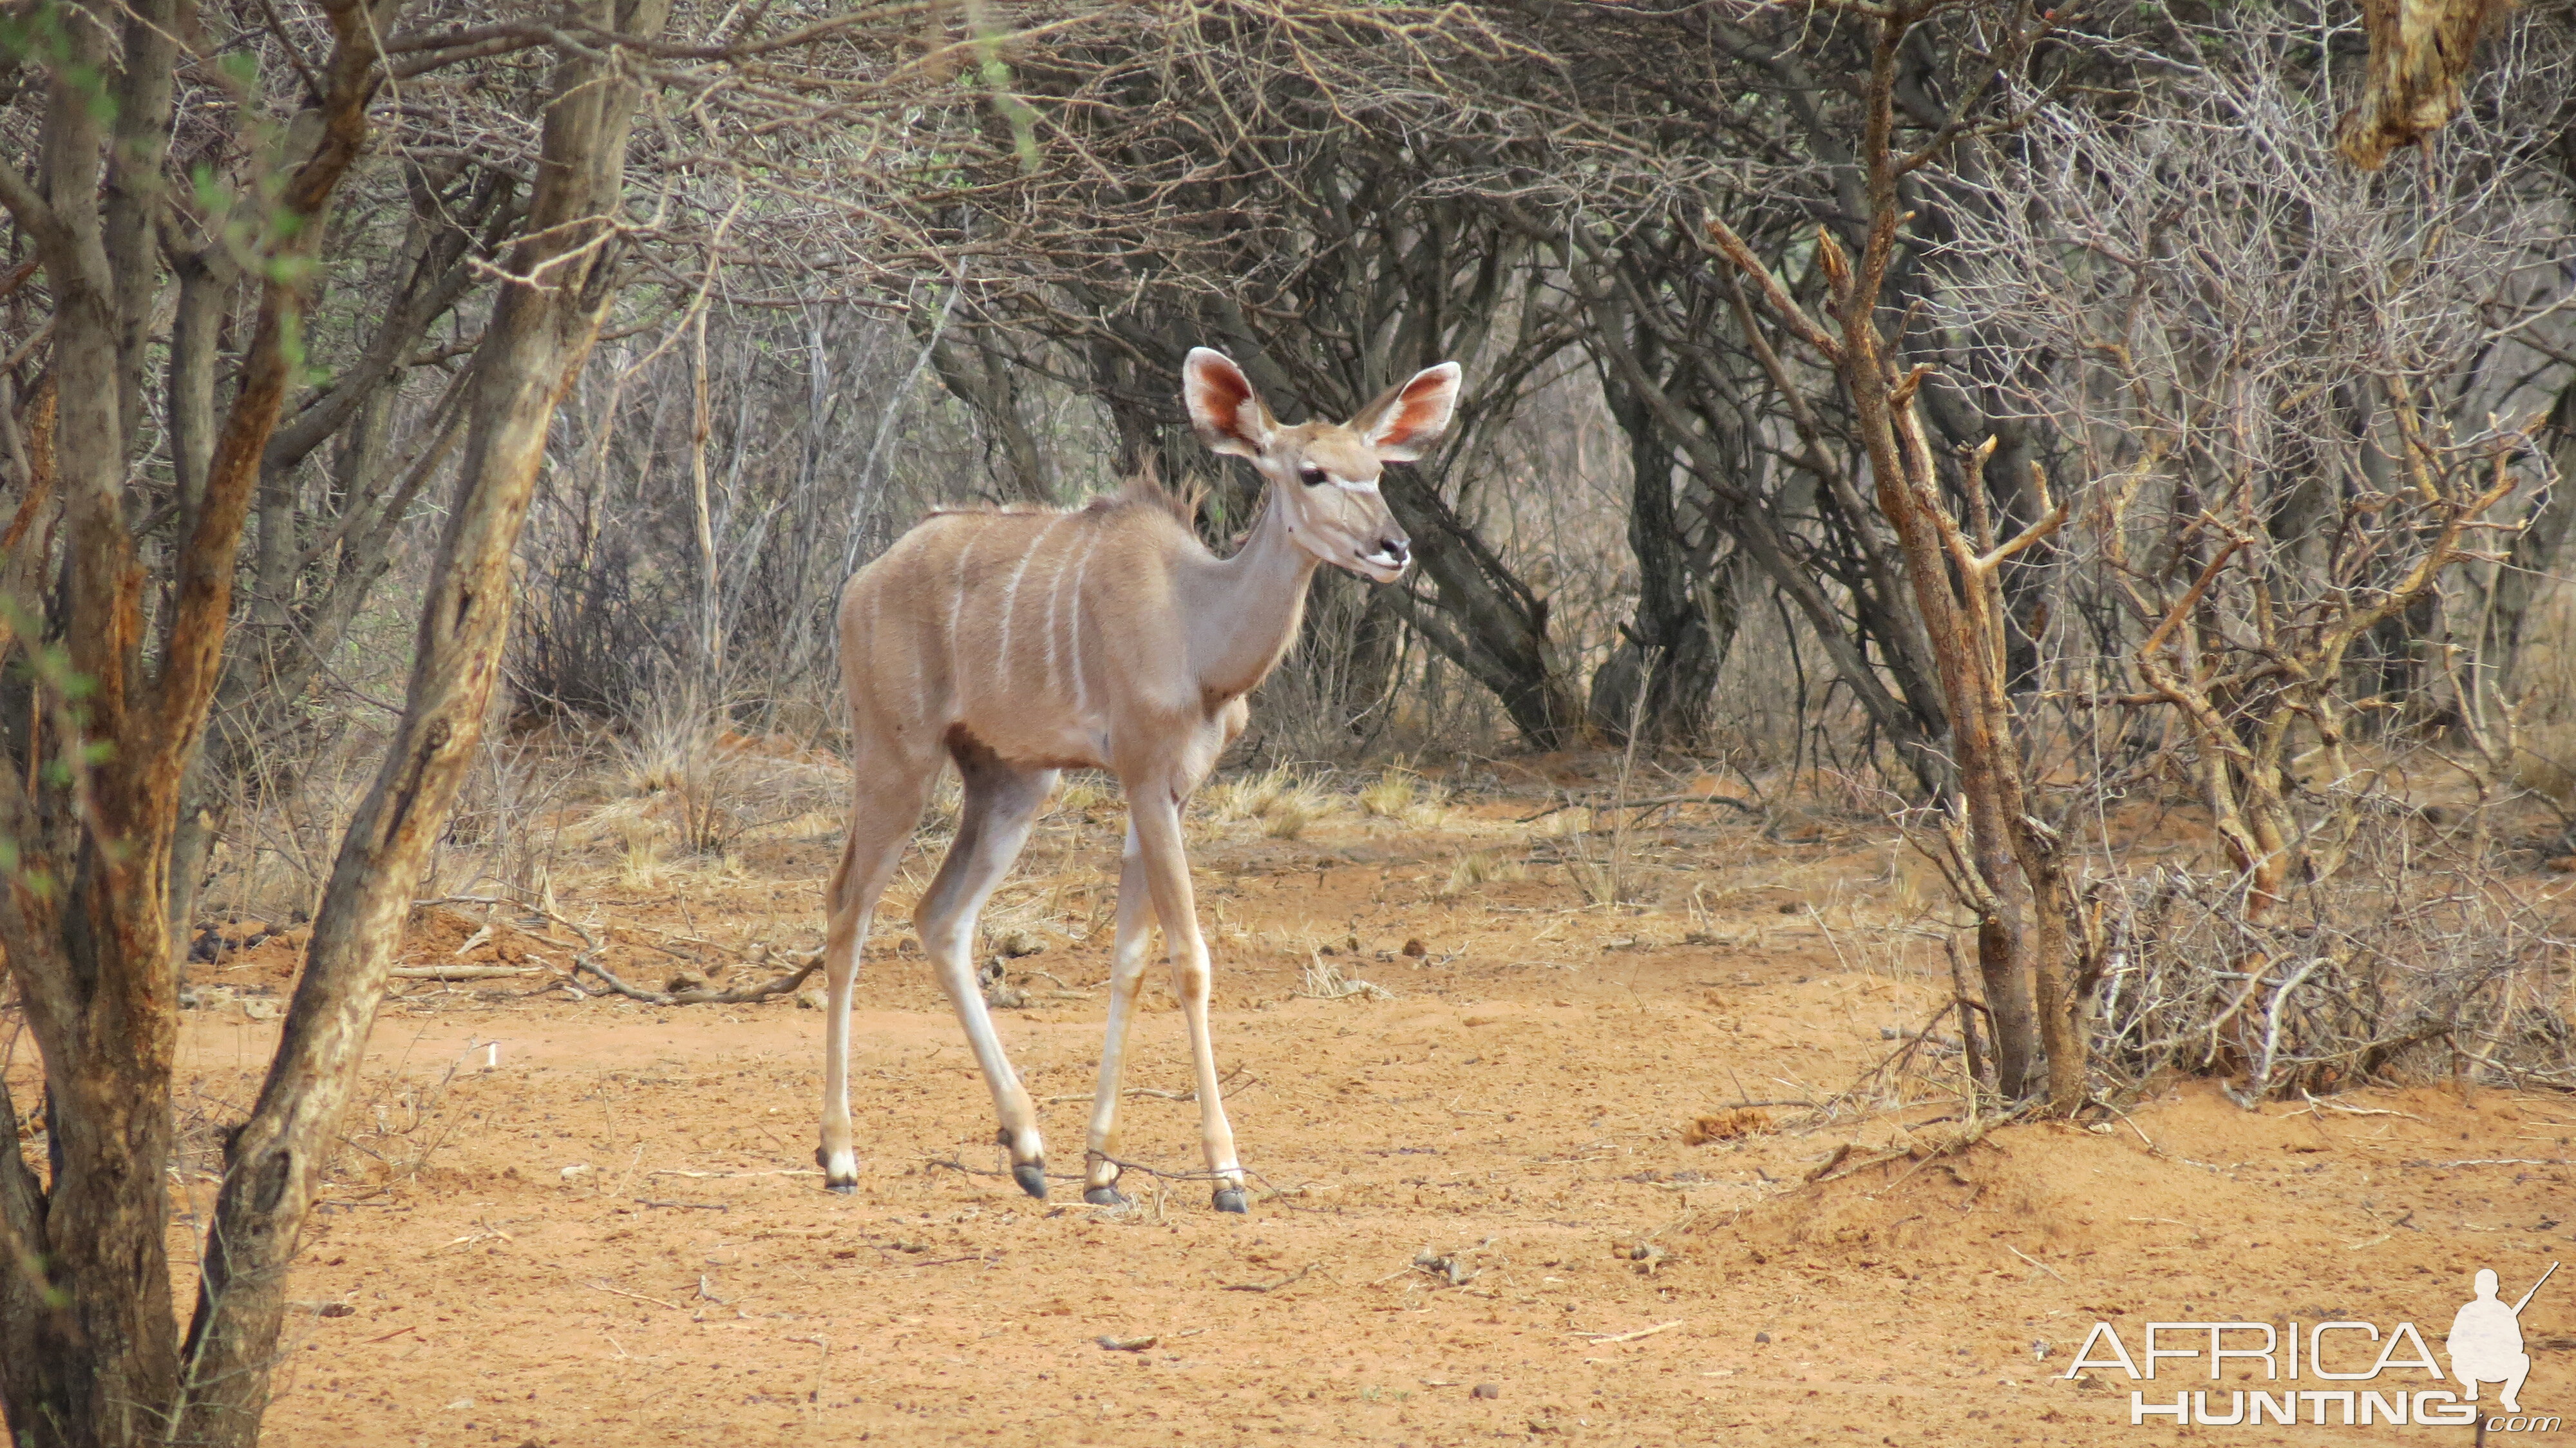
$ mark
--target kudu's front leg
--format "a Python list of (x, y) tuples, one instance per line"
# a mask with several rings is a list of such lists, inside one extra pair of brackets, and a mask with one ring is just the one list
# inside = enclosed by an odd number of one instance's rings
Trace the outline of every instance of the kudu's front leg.
[(1208, 1016), (1212, 978), (1208, 954), (1196, 920), (1194, 899), (1175, 792), (1159, 784), (1143, 790), (1130, 789), (1130, 820), (1139, 844), (1155, 913), (1162, 925), (1172, 967), (1174, 988), (1186, 1021), (1201, 1112), (1203, 1153), (1207, 1169), (1220, 1180), (1213, 1197), (1216, 1210), (1241, 1213), (1249, 1208), (1229, 1123), (1222, 1105)]
[(1149, 932), (1154, 921), (1150, 888), (1136, 831), (1131, 823), (1125, 841), (1117, 900), (1110, 997), (1104, 1044), (1087, 1146), (1086, 1203), (1113, 1207), (1127, 1200), (1115, 1187), (1121, 1170), (1116, 1162), (1120, 1137), (1117, 1121), (1128, 1031), (1148, 954)]

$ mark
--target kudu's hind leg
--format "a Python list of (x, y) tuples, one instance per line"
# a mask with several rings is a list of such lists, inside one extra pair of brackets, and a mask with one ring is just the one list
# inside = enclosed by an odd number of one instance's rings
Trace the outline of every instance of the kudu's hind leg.
[(1042, 1141), (1034, 1106), (1006, 1058), (980, 990), (972, 955), (977, 917), (989, 894), (1009, 870), (1056, 779), (1055, 770), (1016, 770), (979, 750), (960, 749), (956, 754), (963, 779), (960, 825), (951, 849), (914, 915), (920, 941), (951, 1000), (992, 1093), (1000, 1123), (999, 1140), (1008, 1151), (1013, 1177), (1029, 1196), (1046, 1197)]
[(824, 1108), (817, 1162), (825, 1172), (827, 1189), (842, 1193), (854, 1191), (856, 1180), (848, 1091), (849, 1014), (852, 993), (874, 907), (894, 873), (928, 794), (928, 776), (858, 791), (843, 851), (827, 892), (829, 916), (824, 953), (827, 989)]
[(1150, 889), (1136, 833), (1131, 826), (1126, 836), (1118, 894), (1107, 1024), (1086, 1155), (1086, 1203), (1105, 1206), (1121, 1205), (1126, 1199), (1117, 1189), (1119, 1136), (1117, 1121), (1126, 1041), (1137, 993), (1148, 958), (1149, 933), (1154, 921)]

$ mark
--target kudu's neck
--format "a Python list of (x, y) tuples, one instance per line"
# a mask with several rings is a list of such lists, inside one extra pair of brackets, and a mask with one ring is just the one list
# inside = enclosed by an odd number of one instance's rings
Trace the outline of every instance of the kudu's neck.
[(1204, 697), (1232, 697), (1251, 691), (1278, 662), (1300, 627), (1308, 584), (1318, 561), (1291, 537), (1285, 509), (1277, 498), (1265, 498), (1261, 516), (1246, 543), (1234, 556), (1208, 565), (1190, 599), (1189, 633), (1191, 664)]

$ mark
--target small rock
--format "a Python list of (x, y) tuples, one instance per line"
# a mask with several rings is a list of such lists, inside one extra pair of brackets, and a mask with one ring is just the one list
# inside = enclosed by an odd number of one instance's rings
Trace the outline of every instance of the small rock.
[(1756, 1332), (1754, 1340), (1757, 1344), (1769, 1344), (1771, 1341), (1770, 1335), (1766, 1332)]
[(1499, 1385), (1490, 1383), (1482, 1383), (1474, 1386), (1471, 1391), (1471, 1397), (1479, 1399), (1497, 1399), (1499, 1395)]
[(796, 995), (796, 1002), (799, 1008), (811, 1010), (822, 1010), (828, 1005), (828, 996), (825, 990), (818, 988), (804, 990)]
[(593, 1168), (587, 1164), (574, 1164), (563, 1167), (559, 1174), (562, 1179), (568, 1181), (574, 1180), (589, 1173)]
[(1777, 908), (1776, 913), (1783, 915), (1792, 915), (1798, 913), (1801, 907), (1794, 903), (1782, 903)]
[(1427, 956), (1427, 948), (1423, 941), (1418, 938), (1408, 938), (1401, 948), (1401, 955), (1418, 959)]
[(318, 1316), (325, 1318), (340, 1318), (353, 1316), (357, 1310), (352, 1305), (345, 1302), (329, 1302), (321, 1305)]
[(1105, 1350), (1128, 1352), (1143, 1352), (1157, 1345), (1159, 1338), (1153, 1335), (1130, 1338), (1121, 1338), (1104, 1335), (1096, 1338), (1097, 1345)]
[(706, 976), (697, 972), (679, 971), (670, 976), (665, 986), (666, 991), (674, 994), (685, 991), (705, 988), (708, 983)]
[(1413, 1265), (1444, 1279), (1454, 1286), (1464, 1286), (1480, 1276), (1480, 1270), (1468, 1266), (1455, 1256), (1439, 1254), (1426, 1245), (1413, 1259)]
[(280, 1013), (279, 1005), (275, 1001), (261, 998), (246, 998), (240, 1002), (245, 1017), (255, 1021), (266, 1021), (276, 1019)]
[(1024, 1008), (1028, 1003), (1026, 991), (1007, 982), (1004, 960), (997, 956), (986, 960), (977, 973), (985, 1004), (994, 1009)]
[(1002, 935), (995, 943), (995, 948), (1002, 957), (1014, 959), (1042, 954), (1046, 947), (1044, 941), (1024, 930), (1013, 930)]

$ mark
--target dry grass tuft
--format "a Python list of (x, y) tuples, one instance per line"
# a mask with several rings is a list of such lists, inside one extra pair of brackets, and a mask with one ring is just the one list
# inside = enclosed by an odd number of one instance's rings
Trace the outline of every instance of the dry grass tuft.
[(1461, 854), (1454, 862), (1443, 893), (1453, 895), (1463, 893), (1489, 883), (1516, 881), (1526, 877), (1527, 870), (1521, 861), (1501, 856), (1493, 852), (1479, 850)]
[(1434, 828), (1443, 820), (1447, 791), (1401, 765), (1390, 765), (1373, 781), (1356, 792), (1355, 800), (1366, 817), (1386, 819), (1418, 829)]
[(1332, 813), (1332, 799), (1317, 783), (1282, 764), (1262, 773), (1219, 782), (1200, 791), (1199, 797), (1211, 821), (1222, 824), (1248, 820), (1259, 820), (1268, 837), (1295, 840), (1308, 826)]
[(1419, 776), (1399, 766), (1390, 766), (1384, 769), (1376, 780), (1359, 790), (1356, 799), (1364, 814), (1371, 817), (1402, 819), (1413, 809), (1421, 793), (1422, 783)]
[(1202, 789), (1197, 796), (1211, 819), (1221, 824), (1263, 817), (1284, 793), (1295, 787), (1298, 777), (1283, 764), (1258, 775), (1249, 774), (1217, 782)]
[(1273, 839), (1291, 840), (1298, 838), (1305, 828), (1328, 813), (1328, 809), (1316, 794), (1306, 791), (1279, 796), (1264, 813), (1263, 832)]
[(1334, 962), (1317, 953), (1310, 954), (1296, 993), (1307, 998), (1327, 1000), (1341, 1000), (1357, 996), (1380, 1000), (1394, 999), (1394, 993), (1368, 980), (1343, 976)]

